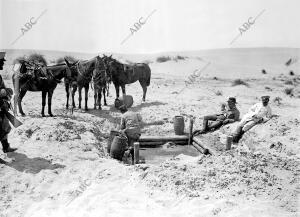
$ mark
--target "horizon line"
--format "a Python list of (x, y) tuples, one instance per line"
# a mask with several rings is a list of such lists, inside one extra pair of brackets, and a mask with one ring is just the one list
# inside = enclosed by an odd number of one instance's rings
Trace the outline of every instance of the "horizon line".
[(0, 49), (0, 51), (11, 51), (16, 50), (31, 51), (50, 52), (58, 52), (75, 53), (88, 55), (103, 54), (110, 54), (129, 55), (151, 55), (156, 54), (171, 53), (175, 53), (194, 52), (204, 51), (223, 50), (229, 50), (248, 49), (300, 49), (300, 47), (271, 47), (265, 46), (267, 47), (245, 47), (227, 48), (229, 47), (223, 48), (216, 48), (204, 49), (192, 50), (188, 50), (166, 51), (162, 51), (143, 53), (125, 53), (108, 51), (98, 52), (84, 52), (76, 51), (60, 50), (56, 50), (36, 49), (9, 49), (11, 48), (5, 49)]

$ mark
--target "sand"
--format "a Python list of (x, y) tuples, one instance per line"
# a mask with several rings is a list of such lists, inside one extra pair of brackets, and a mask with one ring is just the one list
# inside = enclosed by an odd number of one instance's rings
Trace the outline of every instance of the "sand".
[[(270, 105), (276, 117), (264, 124), (255, 127), (245, 134), (241, 141), (229, 151), (224, 151), (224, 146), (219, 139), (231, 133), (236, 128), (236, 123), (225, 126), (215, 132), (200, 136), (202, 143), (218, 150), (215, 155), (193, 157), (181, 154), (158, 164), (125, 165), (110, 158), (105, 151), (106, 143), (110, 129), (116, 127), (120, 120), (120, 114), (113, 106), (115, 92), (112, 84), (108, 101), (109, 106), (104, 106), (102, 111), (92, 109), (87, 112), (77, 109), (72, 115), (65, 107), (66, 99), (63, 84), (59, 84), (54, 93), (53, 102), (53, 113), (57, 116), (41, 118), (41, 93), (28, 92), (23, 101), (23, 107), (26, 117), (17, 116), (24, 124), (9, 135), (9, 140), (13, 147), (18, 147), (17, 152), (5, 155), (1, 151), (1, 158), (7, 161), (6, 165), (0, 164), (0, 184), (1, 188), (0, 217), (66, 216), (219, 216), (299, 216), (299, 198), (300, 120), (299, 61), (288, 67), (283, 64), (291, 57), (300, 56), (299, 49), (272, 49), (253, 49), (219, 50), (179, 53), (127, 56), (118, 54), (114, 56), (133, 62), (150, 62), (152, 77), (145, 103), (142, 102), (142, 90), (138, 83), (127, 85), (127, 92), (135, 98), (132, 110), (142, 114), (145, 126), (141, 132), (148, 135), (173, 135), (173, 116), (182, 114), (186, 119), (186, 131), (188, 124), (188, 116), (192, 115), (195, 119), (195, 129), (201, 129), (203, 115), (216, 113), (221, 103), (231, 96), (236, 96), (241, 114), (245, 114), (249, 107), (259, 101), (261, 95), (271, 95)], [(10, 77), (13, 58), (27, 52), (23, 51), (13, 52), (9, 50), (7, 65), (1, 74)], [(184, 88), (184, 81), (196, 70), (200, 71), (207, 63), (211, 63), (193, 83)], [(155, 59), (163, 54), (173, 57), (180, 55), (185, 56), (185, 60), (175, 60), (159, 63)], [(63, 54), (53, 52), (43, 54), (52, 62)], [(241, 79), (248, 83), (249, 87), (242, 85), (232, 86), (233, 79)], [(93, 109), (93, 92), (89, 91), (89, 107)], [(293, 88), (293, 96), (288, 95), (283, 91), (287, 88)], [(81, 54), (80, 58), (89, 58), (93, 54), (85, 55)], [(281, 97), (280, 103), (273, 100), (277, 97)], [(8, 86), (12, 86), (10, 80), (5, 80)], [(292, 70), (296, 74), (292, 76), (288, 73)], [(267, 74), (261, 74), (262, 69), (266, 70)]]

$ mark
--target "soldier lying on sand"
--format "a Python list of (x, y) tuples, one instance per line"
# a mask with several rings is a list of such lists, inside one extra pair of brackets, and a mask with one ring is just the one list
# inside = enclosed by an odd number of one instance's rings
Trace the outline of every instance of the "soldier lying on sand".
[(233, 135), (233, 142), (237, 143), (241, 138), (243, 134), (254, 126), (260, 123), (266, 122), (272, 118), (272, 113), (271, 109), (269, 105), (269, 96), (262, 96), (261, 98), (261, 102), (254, 105), (249, 109), (248, 113), (245, 114), (240, 122)]

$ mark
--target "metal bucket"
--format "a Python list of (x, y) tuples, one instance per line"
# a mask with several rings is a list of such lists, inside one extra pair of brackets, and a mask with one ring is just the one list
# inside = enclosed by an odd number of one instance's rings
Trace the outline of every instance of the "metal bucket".
[(111, 130), (110, 133), (110, 135), (107, 142), (107, 153), (110, 153), (111, 145), (114, 138), (116, 136), (120, 134), (120, 132), (116, 130)]
[(125, 150), (127, 146), (127, 139), (126, 137), (121, 135), (116, 135), (118, 136), (115, 136), (112, 142), (110, 152), (110, 156), (113, 158), (121, 161), (124, 154)]
[(118, 109), (121, 105), (125, 104), (127, 108), (130, 108), (133, 104), (133, 97), (130, 95), (123, 95), (123, 96), (115, 100), (115, 107)]
[(174, 131), (176, 135), (183, 135), (184, 133), (184, 127), (185, 129), (184, 121), (184, 117), (182, 116), (175, 116), (174, 119)]

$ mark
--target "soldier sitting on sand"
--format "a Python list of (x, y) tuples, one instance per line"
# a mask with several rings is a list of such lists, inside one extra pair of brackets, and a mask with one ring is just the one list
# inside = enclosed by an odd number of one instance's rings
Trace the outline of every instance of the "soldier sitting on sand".
[[(239, 120), (240, 113), (238, 109), (236, 107), (236, 98), (232, 97), (230, 97), (227, 102), (227, 106), (226, 104), (222, 104), (221, 109), (221, 113), (212, 115), (204, 116), (203, 123), (203, 129), (194, 131), (193, 134), (195, 136), (199, 134), (205, 133), (211, 130), (213, 130), (217, 129), (223, 125), (230, 123), (232, 123)], [(213, 122), (209, 124), (209, 121)]]

